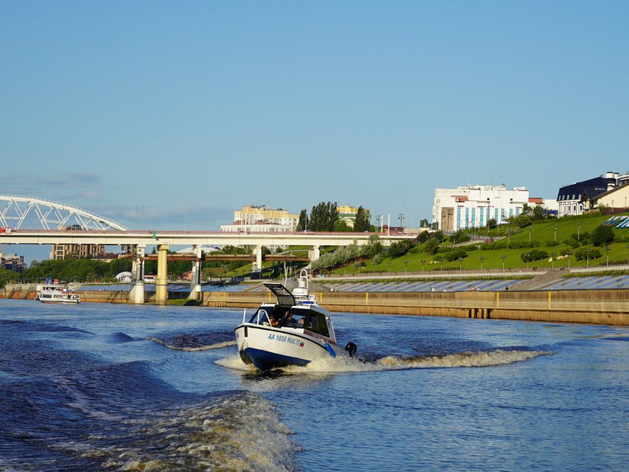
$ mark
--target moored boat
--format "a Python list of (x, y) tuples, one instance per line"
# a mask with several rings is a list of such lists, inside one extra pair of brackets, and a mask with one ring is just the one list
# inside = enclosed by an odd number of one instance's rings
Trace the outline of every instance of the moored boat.
[(356, 344), (348, 343), (344, 348), (338, 347), (330, 313), (316, 302), (316, 298), (309, 294), (307, 272), (303, 269), (298, 280), (298, 287), (291, 292), (280, 283), (267, 283), (263, 284), (278, 298), (276, 303), (263, 303), (247, 321), (247, 310), (243, 314), (243, 321), (235, 330), (239, 355), (245, 364), (253, 364), (261, 371), (293, 365), (304, 366), (317, 359), (335, 357), (339, 355), (353, 356), (356, 351)]
[(74, 304), (80, 303), (80, 296), (67, 286), (53, 285), (46, 284), (46, 285), (37, 285), (37, 294), (35, 299), (43, 303), (51, 303)]

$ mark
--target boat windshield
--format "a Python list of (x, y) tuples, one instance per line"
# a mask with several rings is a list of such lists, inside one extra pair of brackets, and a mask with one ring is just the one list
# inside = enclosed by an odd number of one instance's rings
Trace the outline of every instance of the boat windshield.
[(312, 332), (322, 335), (326, 337), (330, 337), (328, 326), (326, 320), (325, 314), (309, 310), (305, 310), (306, 314), (304, 322), (304, 328)]
[(249, 323), (254, 324), (269, 324), (275, 326), (277, 326), (280, 321), (286, 313), (287, 309), (286, 307), (278, 306), (267, 306), (263, 307), (260, 307), (252, 316), (249, 321)]

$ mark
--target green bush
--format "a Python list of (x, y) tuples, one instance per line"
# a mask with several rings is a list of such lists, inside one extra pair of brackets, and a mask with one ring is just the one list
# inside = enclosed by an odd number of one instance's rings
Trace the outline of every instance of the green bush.
[(575, 258), (579, 261), (584, 260), (591, 259), (589, 260), (596, 259), (603, 257), (599, 250), (595, 249), (585, 248), (578, 248), (574, 253)]
[(536, 249), (523, 253), (521, 253), (520, 257), (523, 262), (531, 262), (548, 258), (549, 256), (548, 252), (542, 250)]

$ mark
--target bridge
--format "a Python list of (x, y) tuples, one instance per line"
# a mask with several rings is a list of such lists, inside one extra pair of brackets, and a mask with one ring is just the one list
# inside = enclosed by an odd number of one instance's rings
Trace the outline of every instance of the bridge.
[[(253, 273), (262, 269), (262, 248), (273, 246), (305, 246), (309, 248), (307, 260), (318, 260), (321, 246), (347, 246), (353, 244), (366, 245), (372, 235), (376, 234), (384, 245), (403, 240), (414, 239), (418, 234), (356, 233), (342, 232), (278, 232), (258, 233), (207, 231), (166, 231), (154, 230), (136, 231), (126, 230), (123, 226), (87, 211), (66, 205), (43, 200), (24, 197), (0, 196), (0, 202), (5, 202), (5, 207), (0, 212), (0, 243), (44, 245), (61, 244), (93, 244), (131, 246), (136, 248), (133, 263), (133, 286), (130, 297), (137, 303), (144, 303), (144, 291), (143, 272), (147, 246), (158, 246), (157, 302), (164, 305), (167, 300), (167, 259), (170, 246), (193, 246), (192, 286), (191, 296), (198, 297), (201, 292), (201, 262), (203, 258), (202, 245), (218, 246), (253, 247)], [(38, 218), (42, 229), (22, 229), (24, 222), (30, 211)], [(12, 228), (9, 224), (12, 220), (16, 223)], [(71, 221), (76, 221), (76, 224), (68, 226)]]

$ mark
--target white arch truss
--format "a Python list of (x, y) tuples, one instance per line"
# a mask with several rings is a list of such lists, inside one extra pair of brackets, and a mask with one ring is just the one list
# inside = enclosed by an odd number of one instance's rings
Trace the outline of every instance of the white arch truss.
[(62, 229), (71, 226), (77, 225), (84, 230), (127, 230), (122, 225), (85, 210), (68, 205), (36, 198), (0, 195), (0, 226), (20, 229), (29, 215), (33, 215), (29, 221), (34, 217), (38, 218), (43, 229), (50, 230)]

